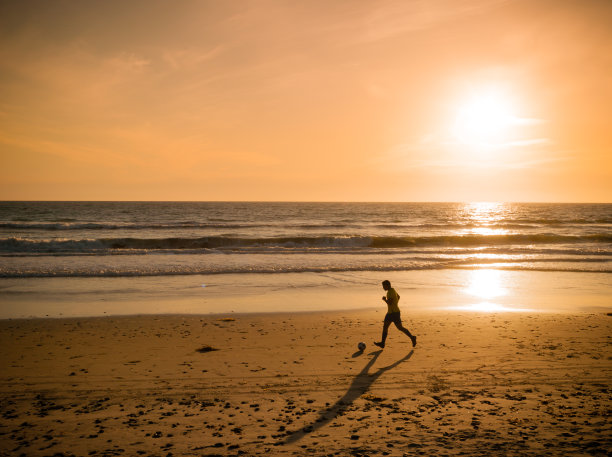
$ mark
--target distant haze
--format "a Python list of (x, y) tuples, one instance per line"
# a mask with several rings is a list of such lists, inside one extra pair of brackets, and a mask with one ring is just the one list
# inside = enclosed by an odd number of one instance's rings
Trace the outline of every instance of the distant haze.
[(612, 202), (612, 1), (519, 0), (287, 1), (16, 1), (0, 0), (0, 200), (255, 200), (316, 201), (483, 201)]

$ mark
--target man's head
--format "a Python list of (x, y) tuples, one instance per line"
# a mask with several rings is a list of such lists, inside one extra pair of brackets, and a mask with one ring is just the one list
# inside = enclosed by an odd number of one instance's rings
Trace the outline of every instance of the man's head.
[(388, 280), (384, 280), (382, 283), (382, 286), (384, 290), (389, 290), (391, 288), (391, 284)]

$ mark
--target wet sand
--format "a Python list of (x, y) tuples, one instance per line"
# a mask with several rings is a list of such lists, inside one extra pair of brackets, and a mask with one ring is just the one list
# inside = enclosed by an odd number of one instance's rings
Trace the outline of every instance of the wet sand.
[[(351, 455), (355, 456), (470, 455), (607, 455), (612, 446), (612, 315), (593, 314), (433, 312), (403, 313), (404, 324), (419, 337), (414, 350), (408, 338), (392, 327), (387, 346), (382, 352), (371, 343), (380, 337), (382, 309), (337, 312), (216, 316), (134, 316), (93, 318), (0, 320), (0, 456), (108, 456)], [(356, 352), (359, 340), (368, 344), (364, 353)]]

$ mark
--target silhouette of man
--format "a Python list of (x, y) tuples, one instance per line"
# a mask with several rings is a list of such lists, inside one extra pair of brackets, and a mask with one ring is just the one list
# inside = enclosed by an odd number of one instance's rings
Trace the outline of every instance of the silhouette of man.
[(381, 299), (387, 303), (388, 310), (384, 320), (381, 342), (374, 342), (375, 345), (381, 348), (385, 348), (385, 343), (388, 333), (388, 329), (392, 322), (398, 329), (404, 333), (411, 339), (413, 347), (416, 346), (417, 338), (408, 331), (402, 324), (400, 310), (398, 304), (400, 297), (398, 293), (391, 286), (391, 284), (387, 279), (381, 283), (383, 288), (388, 294)]

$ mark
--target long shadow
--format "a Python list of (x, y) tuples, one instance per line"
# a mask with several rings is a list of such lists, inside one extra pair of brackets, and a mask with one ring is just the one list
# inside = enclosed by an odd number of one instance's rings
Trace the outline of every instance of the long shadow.
[(412, 357), (414, 350), (411, 350), (407, 355), (390, 365), (380, 368), (376, 372), (369, 374), (368, 372), (382, 352), (382, 350), (372, 353), (373, 357), (355, 377), (352, 382), (347, 391), (337, 402), (319, 413), (319, 417), (310, 425), (304, 427), (289, 434), (282, 444), (290, 444), (299, 440), (308, 434), (314, 432), (334, 419), (348, 408), (358, 398), (365, 393), (378, 378), (385, 372), (397, 366)]

